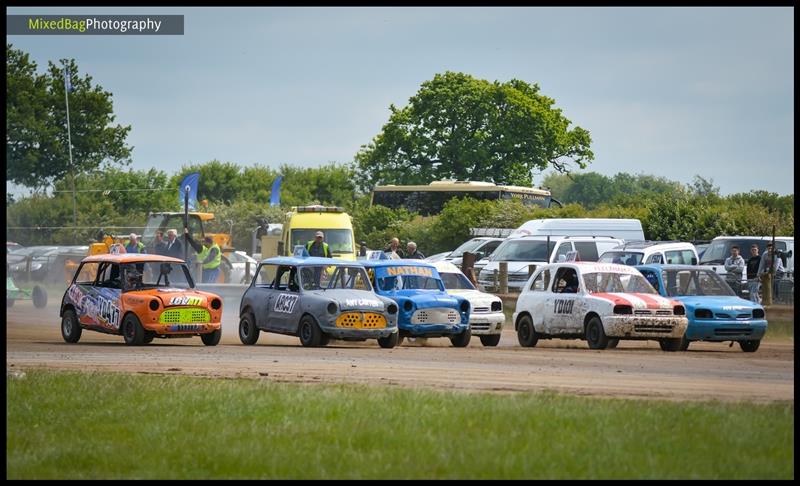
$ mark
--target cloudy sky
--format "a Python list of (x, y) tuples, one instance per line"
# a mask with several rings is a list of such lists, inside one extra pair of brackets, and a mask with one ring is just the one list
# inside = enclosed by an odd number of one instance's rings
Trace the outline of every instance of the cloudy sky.
[(683, 8), (586, 7), (426, 8), (48, 8), (7, 8), (7, 14), (184, 14), (185, 36), (8, 36), (6, 41), (30, 54), (42, 73), (48, 61), (74, 57), (80, 69), (112, 94), (118, 123), (132, 126), (128, 141), (133, 147), (133, 169), (158, 168), (172, 174), (185, 164), (217, 159), (241, 164), (317, 166), (331, 161), (350, 162), (361, 145), (369, 142), (387, 121), (389, 104), (405, 105), (423, 82), (449, 69), (492, 81), (516, 78), (540, 85), (541, 93), (554, 99), (566, 118), (591, 133), (595, 161), (586, 169), (611, 176), (619, 172), (657, 175), (689, 184), (695, 174), (714, 181), (723, 194), (761, 190), (793, 195), (794, 15), (793, 7)]

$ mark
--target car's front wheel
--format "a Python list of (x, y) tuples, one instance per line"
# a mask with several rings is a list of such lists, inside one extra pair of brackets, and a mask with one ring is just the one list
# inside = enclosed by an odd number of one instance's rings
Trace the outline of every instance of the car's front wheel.
[(501, 337), (499, 333), (494, 335), (481, 335), (480, 340), (483, 346), (488, 347), (494, 347), (498, 345)]
[(301, 318), (298, 333), (301, 344), (306, 347), (316, 347), (321, 345), (322, 339), (322, 333), (317, 324), (311, 316), (306, 315)]
[(531, 317), (528, 315), (524, 315), (519, 320), (517, 328), (517, 335), (519, 344), (524, 347), (535, 347), (539, 338), (533, 324)]
[(61, 328), (62, 336), (65, 341), (69, 343), (75, 343), (79, 341), (82, 333), (82, 329), (79, 325), (75, 311), (71, 309), (68, 309), (64, 311), (62, 319)]
[(759, 348), (760, 344), (760, 340), (747, 340), (743, 341), (739, 341), (739, 345), (743, 352), (755, 352)]
[(245, 313), (240, 317), (239, 332), (239, 337), (241, 342), (246, 345), (252, 345), (256, 343), (259, 337), (260, 330), (256, 327), (253, 315), (249, 313)]
[(681, 338), (665, 338), (659, 340), (660, 348), (664, 351), (670, 352), (679, 351), (681, 347)]
[(216, 346), (220, 342), (221, 336), (221, 329), (218, 329), (213, 332), (201, 335), (201, 339), (204, 345), (209, 346)]
[(399, 335), (399, 331), (386, 337), (378, 338), (378, 343), (381, 348), (391, 349), (398, 345), (400, 340)]
[(586, 339), (591, 350), (592, 349), (606, 349), (609, 343), (609, 339), (605, 334), (602, 323), (599, 317), (595, 316), (588, 321), (586, 328)]
[(133, 314), (128, 314), (124, 319), (122, 325), (123, 337), (127, 345), (136, 346), (144, 344), (145, 332), (138, 318)]
[(685, 335), (681, 338), (680, 348), (678, 349), (681, 351), (687, 351), (689, 347), (691, 341), (687, 339)]
[(33, 287), (32, 296), (33, 303), (36, 308), (42, 308), (46, 307), (47, 303), (47, 299), (48, 299), (46, 290), (42, 287), (38, 285)]
[(467, 347), (471, 339), (471, 330), (468, 328), (461, 333), (455, 336), (450, 337), (451, 343), (454, 347)]

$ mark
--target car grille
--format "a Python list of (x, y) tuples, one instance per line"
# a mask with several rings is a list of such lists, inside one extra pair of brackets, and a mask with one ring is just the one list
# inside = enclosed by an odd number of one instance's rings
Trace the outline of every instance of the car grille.
[(645, 324), (634, 324), (634, 332), (653, 333), (671, 333), (674, 326), (670, 324), (652, 324), (649, 323)]
[(201, 308), (183, 308), (179, 309), (169, 309), (162, 312), (159, 318), (159, 323), (165, 324), (184, 323), (205, 323), (210, 322), (210, 314), (208, 310)]
[(753, 333), (753, 329), (748, 327), (749, 328), (716, 328), (713, 333), (717, 336), (745, 335), (750, 335)]
[(673, 311), (668, 309), (656, 310), (655, 311), (648, 309), (634, 309), (634, 315), (641, 316), (650, 316), (654, 315), (659, 316), (673, 316)]
[(488, 307), (474, 307), (471, 312), (472, 314), (481, 313), (488, 313), (490, 312), (490, 308)]
[(461, 319), (460, 314), (454, 309), (438, 308), (419, 310), (414, 313), (411, 318), (411, 324), (441, 324), (446, 323), (453, 324), (460, 323)]
[(528, 280), (529, 276), (528, 274), (520, 274), (514, 273), (508, 275), (508, 281), (511, 281), (524, 282)]
[(475, 324), (471, 323), (470, 326), (472, 330), (481, 331), (487, 331), (489, 330), (491, 325), (488, 323), (477, 323)]
[(738, 315), (733, 316), (729, 314), (723, 313), (715, 313), (715, 317), (717, 318), (726, 319), (734, 318), (739, 319), (750, 319), (753, 315), (749, 313), (736, 314)]
[(336, 327), (346, 328), (367, 329), (385, 328), (387, 323), (385, 318), (382, 314), (370, 312), (347, 312), (341, 314), (336, 321)]

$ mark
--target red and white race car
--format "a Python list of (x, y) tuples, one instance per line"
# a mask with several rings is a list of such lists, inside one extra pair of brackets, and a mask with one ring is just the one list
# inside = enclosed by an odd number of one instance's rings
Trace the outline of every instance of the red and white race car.
[(565, 262), (542, 266), (531, 276), (518, 298), (513, 319), (520, 344), (525, 347), (534, 347), (539, 339), (586, 339), (591, 349), (603, 349), (616, 346), (619, 339), (659, 341), (662, 351), (677, 351), (688, 324), (683, 303), (660, 296), (637, 269), (623, 265), (588, 262)]

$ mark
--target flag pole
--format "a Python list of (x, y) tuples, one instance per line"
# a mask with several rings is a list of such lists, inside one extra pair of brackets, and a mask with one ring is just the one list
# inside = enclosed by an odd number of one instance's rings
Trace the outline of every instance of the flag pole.
[(65, 93), (66, 117), (68, 132), (68, 141), (71, 182), (73, 205), (73, 225), (75, 229), (73, 231), (73, 237), (77, 238), (77, 209), (76, 198), (75, 177), (73, 161), (71, 138), (71, 131), (69, 113), (68, 94), (70, 90), (71, 84), (69, 80), (69, 70), (65, 61), (61, 61), (64, 65), (64, 81)]

